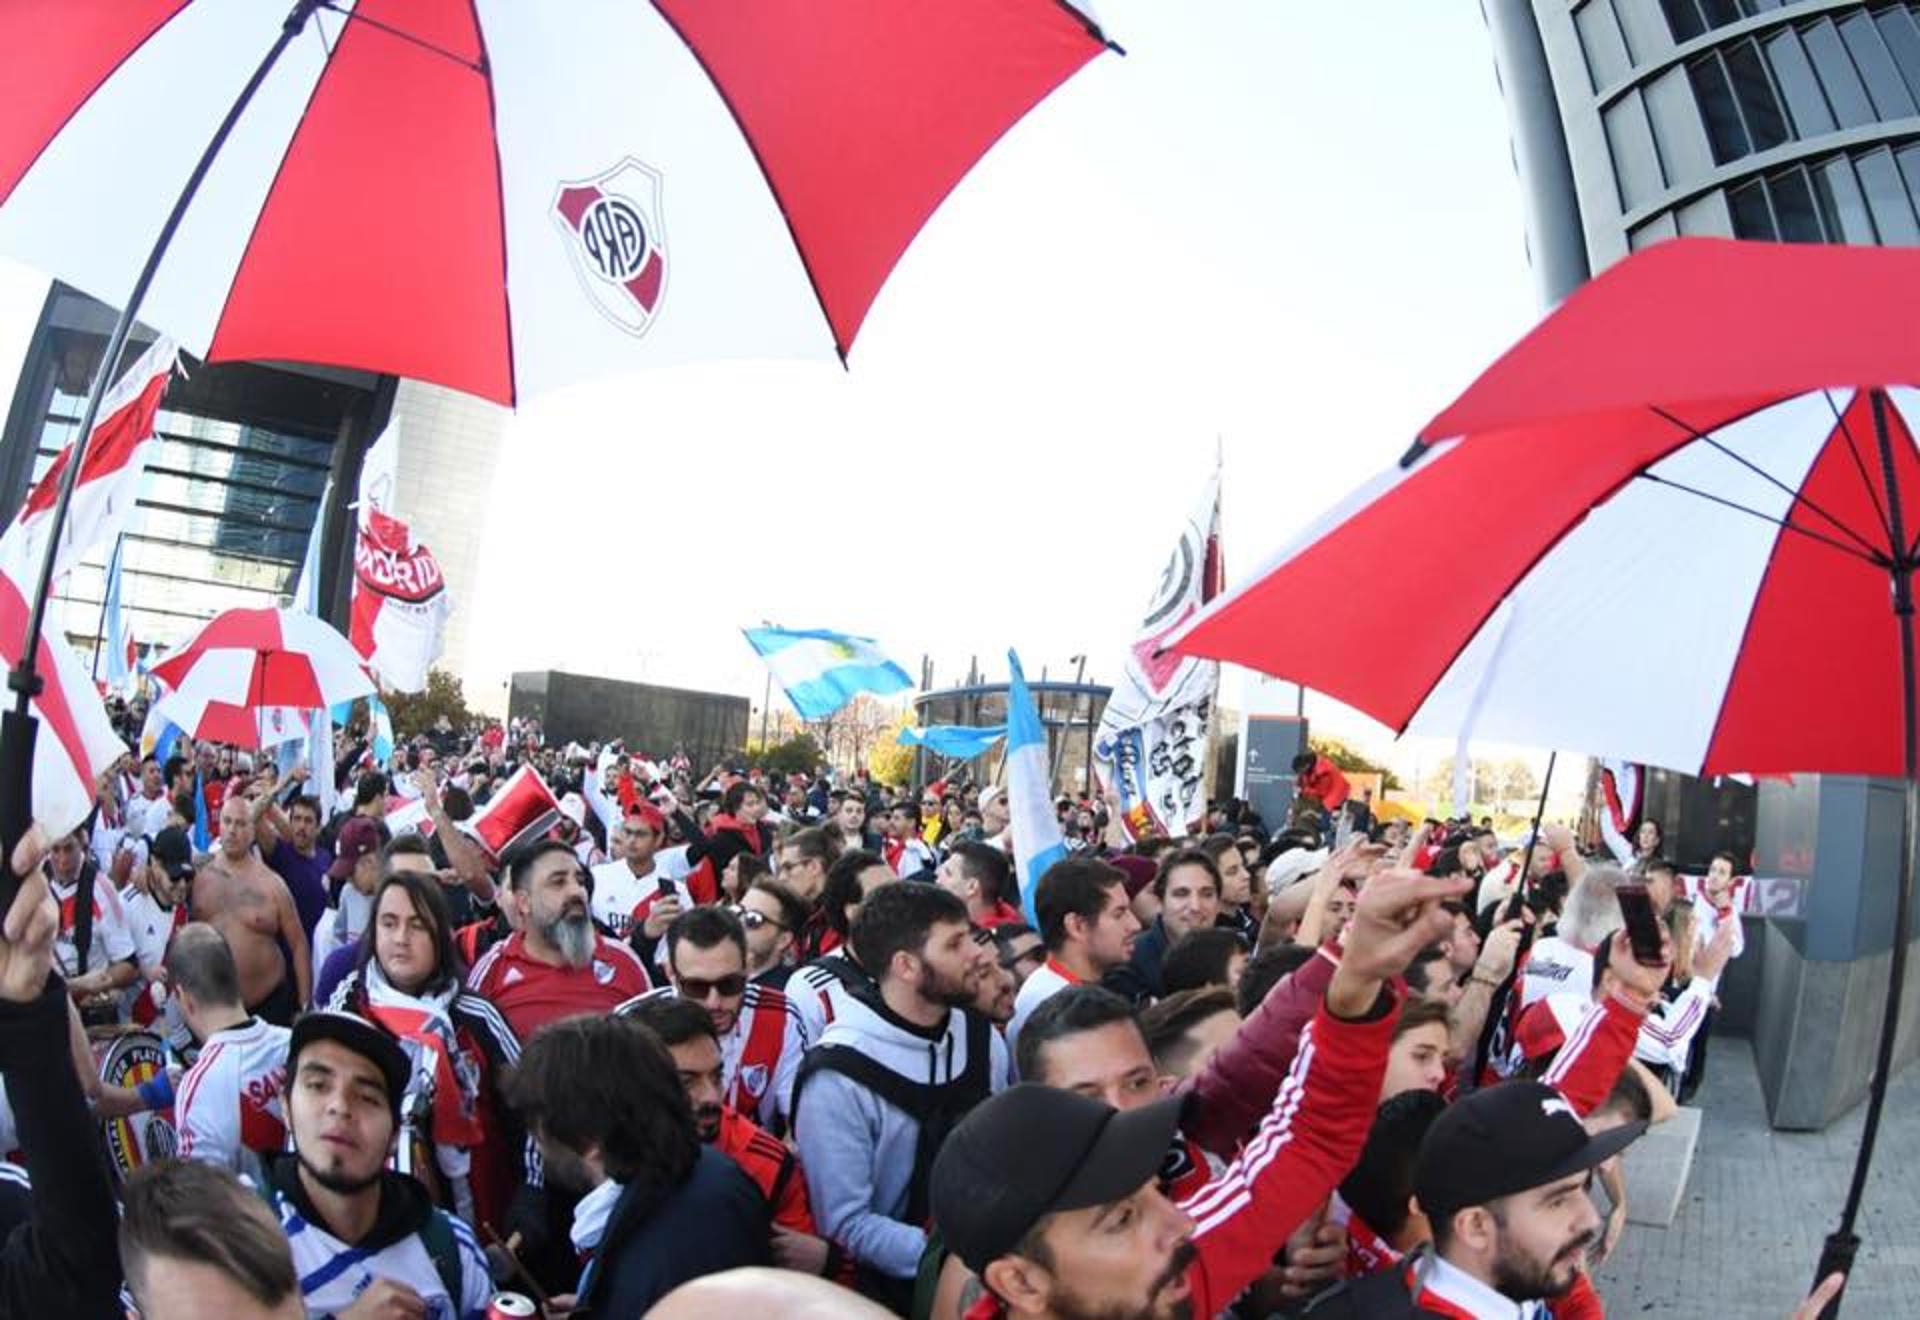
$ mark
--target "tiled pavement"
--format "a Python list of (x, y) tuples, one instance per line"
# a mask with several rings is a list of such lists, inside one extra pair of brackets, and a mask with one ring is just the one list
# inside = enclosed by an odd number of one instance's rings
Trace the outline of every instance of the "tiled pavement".
[[(1693, 1102), (1705, 1111), (1692, 1172), (1677, 1215), (1667, 1231), (1631, 1224), (1616, 1254), (1596, 1275), (1609, 1317), (1644, 1316), (1769, 1318), (1786, 1316), (1807, 1289), (1822, 1241), (1838, 1220), (1866, 1107), (1861, 1105), (1823, 1133), (1776, 1133), (1769, 1128), (1751, 1049), (1746, 1040), (1715, 1038), (1705, 1080)], [(1920, 1317), (1920, 1065), (1895, 1076), (1888, 1096), (1858, 1231), (1864, 1240), (1842, 1314), (1852, 1317)]]

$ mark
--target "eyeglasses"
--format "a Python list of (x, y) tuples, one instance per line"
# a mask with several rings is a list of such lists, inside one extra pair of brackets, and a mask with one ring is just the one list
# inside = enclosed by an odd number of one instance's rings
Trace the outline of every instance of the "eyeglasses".
[(744, 928), (751, 931), (770, 925), (782, 931), (789, 929), (787, 925), (760, 911), (737, 904), (731, 905), (730, 910), (741, 922)]
[(1044, 961), (1044, 945), (1037, 945), (1032, 948), (1011, 952), (1000, 960), (1000, 965), (1009, 971), (1017, 969), (1022, 963), (1031, 961), (1037, 964)]
[(743, 995), (748, 980), (743, 972), (711, 980), (692, 978), (680, 978), (677, 983), (678, 991), (681, 997), (695, 1001), (703, 1001), (716, 993), (725, 999)]

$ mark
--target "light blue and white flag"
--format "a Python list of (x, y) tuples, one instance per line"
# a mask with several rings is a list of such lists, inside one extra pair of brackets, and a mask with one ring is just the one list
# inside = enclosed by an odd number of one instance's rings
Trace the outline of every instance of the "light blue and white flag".
[(904, 727), (896, 735), (899, 744), (923, 746), (940, 755), (955, 759), (971, 759), (983, 755), (1008, 734), (1007, 725), (992, 726), (932, 726), (924, 728)]
[(384, 770), (390, 762), (395, 750), (393, 730), (390, 713), (376, 694), (366, 697), (368, 705), (370, 745), (370, 752), (377, 766)]
[(293, 591), (290, 606), (294, 610), (318, 617), (320, 613), (318, 595), (322, 546), (326, 512), (330, 502), (331, 484), (330, 478), (324, 487), (297, 581)]
[(333, 755), (333, 722), (328, 711), (316, 708), (303, 713), (305, 736), (280, 744), (275, 750), (277, 767), (283, 781), (297, 768), (303, 767), (309, 772), (305, 793), (318, 801), (321, 821), (328, 821), (339, 806)]
[(131, 686), (134, 676), (122, 615), (122, 551), (124, 536), (116, 538), (108, 567), (102, 609), (105, 616), (105, 654), (107, 682), (110, 690), (121, 691)]
[(881, 653), (874, 640), (825, 630), (793, 630), (765, 627), (742, 630), (749, 642), (760, 655), (803, 719), (822, 719), (844, 707), (855, 695), (863, 692), (886, 695), (912, 689), (914, 684), (905, 671)]
[(1011, 836), (1022, 909), (1028, 923), (1038, 929), (1039, 923), (1034, 903), (1037, 883), (1050, 867), (1067, 855), (1051, 792), (1051, 763), (1048, 736), (1026, 683), (1017, 653), (1009, 650), (1010, 682), (1008, 698), (1008, 742), (1005, 760)]

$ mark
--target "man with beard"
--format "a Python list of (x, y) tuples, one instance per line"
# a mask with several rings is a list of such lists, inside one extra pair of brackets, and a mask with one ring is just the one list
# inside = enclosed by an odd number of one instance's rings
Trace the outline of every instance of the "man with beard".
[(1025, 1083), (979, 1106), (952, 1134), (932, 1170), (932, 1205), (936, 1223), (953, 1252), (982, 1279), (988, 1293), (971, 1314), (1185, 1317), (1216, 1315), (1271, 1264), (1275, 1250), (1318, 1209), (1364, 1145), (1398, 1007), (1391, 981), (1421, 947), (1444, 934), (1449, 920), (1437, 904), (1464, 891), (1465, 883), (1400, 871), (1374, 876), (1354, 916), (1342, 959), (1271, 1109), (1224, 1175), (1177, 1205), (1161, 1191), (1157, 1175), (1180, 1122), (1182, 1101), (1172, 1097), (1123, 1112), (1085, 1094)]
[[(255, 828), (252, 803), (235, 794), (224, 801), (220, 815), (221, 826), (216, 853), (193, 881), (190, 906), (195, 919), (211, 923), (227, 941), (239, 970), (241, 991), (248, 1011), (277, 1025), (289, 1026), (298, 1010), (312, 1000), (313, 978), (309, 941), (286, 883), (262, 862), (254, 850)], [(283, 945), (291, 958), (291, 971), (281, 953)]]
[(599, 1317), (638, 1317), (680, 1283), (706, 1274), (769, 1262), (767, 1204), (760, 1191), (733, 1160), (703, 1143), (672, 1059), (652, 1031), (630, 1018), (582, 1016), (555, 1024), (531, 1039), (508, 1086), (508, 1098), (538, 1141), (548, 1180), (582, 1194), (573, 1214), (571, 1239), (583, 1263), (571, 1310)]
[(725, 1102), (724, 1067), (720, 1043), (708, 1014), (696, 1004), (677, 997), (655, 995), (637, 1000), (625, 1014), (650, 1028), (667, 1047), (689, 1101), (701, 1141), (727, 1154), (751, 1177), (766, 1198), (772, 1219), (771, 1251), (775, 1263), (783, 1268), (832, 1277), (839, 1274), (846, 1257), (837, 1245), (819, 1236), (797, 1156), (783, 1143)]
[(318, 1010), (302, 1016), (292, 1032), (284, 1100), (293, 1152), (271, 1158), (263, 1191), (287, 1236), (308, 1314), (355, 1320), (404, 1316), (477, 1315), (486, 1308), (492, 1288), (484, 1255), (468, 1227), (434, 1206), (419, 1182), (385, 1168), (400, 1129), (399, 1106), (410, 1072), (406, 1054), (393, 1038), (356, 1014)]
[(667, 958), (672, 985), (615, 1008), (616, 1016), (653, 996), (674, 995), (698, 1004), (706, 1011), (724, 1058), (724, 1090), (726, 1105), (777, 1133), (784, 1133), (790, 1115), (793, 1083), (806, 1043), (798, 1015), (781, 990), (749, 983), (746, 972), (746, 935), (740, 919), (726, 908), (698, 907), (678, 916), (666, 932)]
[[(329, 872), (334, 859), (332, 850), (319, 845), (320, 809), (317, 799), (296, 795), (282, 810), (272, 790), (260, 793), (255, 812), (256, 837), (267, 865), (283, 878), (293, 898), (303, 930), (312, 931), (329, 904)], [(306, 773), (303, 767), (292, 772), (295, 781), (303, 781)]]
[(966, 1010), (993, 966), (992, 955), (973, 941), (964, 903), (932, 884), (899, 883), (882, 886), (864, 901), (851, 929), (851, 944), (862, 966), (877, 978), (874, 988), (848, 988), (816, 1047), (806, 1054), (794, 1092), (794, 1131), (820, 1228), (855, 1258), (858, 1287), (865, 1294), (904, 1313), (927, 1241), (928, 1173), (943, 1139), (970, 1109), (1006, 1084), (1009, 1068), (1006, 1045), (987, 1020)]
[(1513, 1080), (1472, 1093), (1435, 1119), (1421, 1145), (1413, 1183), (1415, 1197), (1431, 1225), (1434, 1253), (1416, 1260), (1408, 1272), (1421, 1309), (1459, 1320), (1514, 1316), (1526, 1303), (1548, 1302), (1542, 1317), (1553, 1315), (1552, 1301), (1565, 1297), (1582, 1279), (1586, 1254), (1600, 1240), (1601, 1220), (1586, 1188), (1595, 1168), (1641, 1135), (1647, 1124), (1635, 1121), (1592, 1135), (1566, 1098), (1551, 1085)]
[(529, 1040), (538, 1028), (558, 1018), (583, 1013), (604, 1013), (653, 986), (640, 958), (626, 944), (601, 936), (591, 923), (586, 874), (570, 846), (550, 839), (534, 842), (510, 861), (508, 895), (517, 929), (508, 938), (492, 946), (472, 968), (467, 987), (495, 1003), (520, 1041)]

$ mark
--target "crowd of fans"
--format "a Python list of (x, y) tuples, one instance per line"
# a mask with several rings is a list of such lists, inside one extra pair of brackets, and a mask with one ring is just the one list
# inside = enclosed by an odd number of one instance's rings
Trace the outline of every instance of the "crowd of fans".
[[(1741, 947), (1728, 858), (1687, 902), (1654, 838), (1622, 867), (1587, 859), (1559, 825), (1515, 849), (1483, 822), (1376, 823), (1364, 802), (1329, 801), (1330, 766), (1305, 766), (1300, 808), (1273, 833), (1240, 802), (1219, 803), (1191, 837), (1130, 839), (1111, 803), (1070, 796), (1057, 805), (1069, 851), (1024, 895), (1015, 879), (1005, 789), (950, 779), (910, 793), (827, 772), (790, 776), (545, 741), (532, 722), (414, 740), (382, 767), (344, 737), (327, 786), (206, 742), (111, 772), (89, 824), (62, 840), (30, 836), (12, 860), (23, 880), (0, 939), (0, 1074), (4, 1075), (1, 1298), (23, 1315), (484, 1317), (506, 1291), (550, 1314), (1033, 1316), (1600, 1316), (1590, 1271), (1626, 1228), (1619, 1153), (1697, 1079), (1718, 976)], [(496, 858), (463, 827), (519, 766), (536, 768), (560, 806), (552, 827)], [(163, 1039), (173, 1063), (130, 1086), (101, 1078), (94, 1049), (131, 1031)], [(1666, 930), (1657, 961), (1629, 947), (1618, 894), (1644, 884)], [(164, 1114), (137, 1156), (109, 1169), (100, 1126)]]

